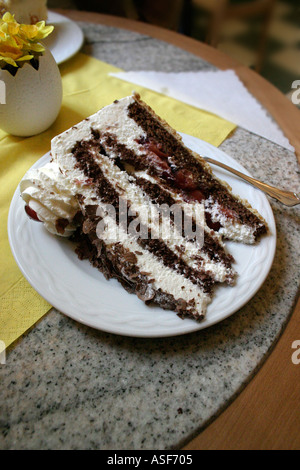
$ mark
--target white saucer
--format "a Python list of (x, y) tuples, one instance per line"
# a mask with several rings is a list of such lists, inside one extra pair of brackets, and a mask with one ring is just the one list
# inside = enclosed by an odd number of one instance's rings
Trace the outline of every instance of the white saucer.
[(84, 40), (84, 36), (82, 31), (76, 23), (64, 16), (54, 12), (48, 11), (48, 17), (47, 24), (54, 26), (54, 30), (50, 36), (43, 41), (45, 45), (49, 48), (57, 63), (60, 64), (75, 55), (82, 47)]

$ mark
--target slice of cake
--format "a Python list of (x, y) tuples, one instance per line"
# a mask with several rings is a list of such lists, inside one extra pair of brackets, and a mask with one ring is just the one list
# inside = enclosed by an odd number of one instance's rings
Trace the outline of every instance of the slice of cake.
[(47, 0), (0, 0), (0, 14), (2, 17), (4, 13), (9, 12), (14, 15), (17, 22), (24, 24), (35, 24), (39, 21), (46, 20), (48, 15), (47, 10)]
[(175, 310), (181, 316), (202, 319), (211, 300), (215, 284), (220, 283), (234, 284), (233, 257), (226, 251), (223, 238), (248, 243), (255, 243), (260, 236), (267, 232), (267, 226), (261, 216), (246, 202), (233, 195), (228, 185), (214, 177), (210, 168), (199, 155), (191, 151), (183, 144), (180, 136), (136, 95), (115, 102), (53, 139), (51, 146), (52, 161), (46, 168), (28, 172), (21, 183), (21, 191), (28, 215), (45, 223), (46, 228), (57, 235), (70, 236), (77, 244), (77, 253), (81, 259), (87, 259), (108, 278), (116, 278), (130, 292), (135, 292), (144, 302), (154, 302), (164, 308)]

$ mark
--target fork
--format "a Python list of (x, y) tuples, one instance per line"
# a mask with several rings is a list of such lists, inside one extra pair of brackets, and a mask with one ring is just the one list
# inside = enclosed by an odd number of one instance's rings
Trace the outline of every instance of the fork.
[(252, 185), (263, 191), (270, 196), (275, 199), (279, 201), (283, 204), (290, 207), (300, 204), (300, 194), (290, 191), (283, 190), (262, 182), (258, 180), (248, 176), (224, 164), (209, 157), (201, 156), (205, 161), (223, 168), (232, 173), (238, 176), (246, 181)]

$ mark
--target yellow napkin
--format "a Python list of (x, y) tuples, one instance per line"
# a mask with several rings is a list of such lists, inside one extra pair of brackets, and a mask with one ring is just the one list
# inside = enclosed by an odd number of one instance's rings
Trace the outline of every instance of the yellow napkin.
[(160, 116), (166, 120), (177, 130), (197, 137), (217, 146), (234, 130), (234, 125), (212, 114), (200, 110), (149, 90), (125, 82), (109, 76), (109, 72), (118, 72), (120, 69), (80, 53), (75, 57), (60, 67), (63, 81), (63, 102), (61, 111), (55, 123), (46, 131), (40, 135), (28, 138), (19, 138), (8, 135), (0, 130), (0, 190), (1, 194), (0, 205), (0, 270), (1, 274), (0, 295), (0, 339), (7, 347), (40, 319), (51, 307), (45, 300), (41, 298), (22, 276), (11, 253), (7, 236), (7, 219), (10, 202), (19, 182), (27, 170), (50, 149), (50, 142), (52, 138), (101, 108), (117, 99), (130, 95), (134, 89)]

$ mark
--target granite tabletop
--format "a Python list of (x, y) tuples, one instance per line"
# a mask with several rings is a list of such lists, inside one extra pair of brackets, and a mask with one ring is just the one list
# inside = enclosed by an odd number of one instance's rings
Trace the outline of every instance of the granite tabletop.
[[(53, 309), (34, 327), (21, 338), (7, 351), (6, 364), (0, 367), (1, 386), (0, 399), (0, 449), (83, 449), (136, 450), (147, 449), (164, 450), (179, 449), (213, 420), (237, 395), (250, 380), (269, 354), (287, 322), (293, 308), (299, 284), (299, 208), (288, 209), (272, 200), (271, 204), (277, 224), (277, 248), (274, 262), (268, 277), (259, 291), (246, 306), (219, 324), (192, 334), (167, 338), (148, 339), (124, 337), (95, 330), (74, 321)], [(101, 25), (79, 23), (85, 34), (84, 52), (126, 70), (192, 71), (215, 68), (213, 66), (182, 50), (144, 35)], [(292, 190), (299, 188), (299, 175), (296, 158), (293, 153), (239, 128), (219, 147), (237, 160), (255, 176), (275, 185)]]

